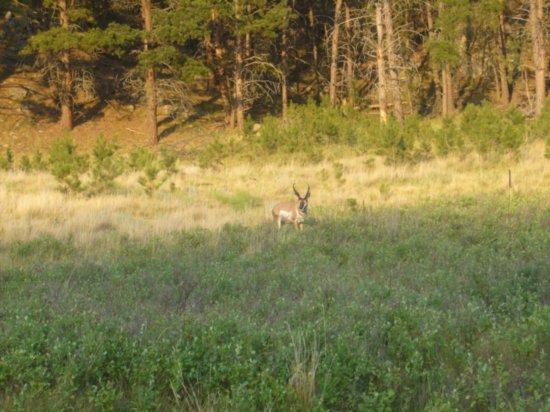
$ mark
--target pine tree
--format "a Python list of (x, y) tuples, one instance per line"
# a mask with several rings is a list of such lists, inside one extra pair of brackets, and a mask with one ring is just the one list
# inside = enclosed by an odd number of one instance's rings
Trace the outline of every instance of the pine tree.
[(134, 43), (140, 37), (140, 33), (126, 25), (113, 22), (105, 27), (100, 27), (93, 13), (90, 4), (84, 1), (67, 3), (67, 0), (46, 0), (43, 5), (51, 10), (57, 18), (52, 20), (52, 26), (47, 30), (41, 32), (30, 38), (27, 45), (23, 50), (23, 54), (37, 54), (48, 68), (48, 80), (53, 87), (55, 96), (61, 108), (61, 118), (60, 123), (63, 128), (70, 131), (73, 127), (74, 85), (73, 64), (75, 51), (92, 56), (103, 53), (121, 54), (128, 45)]
[(529, 4), (530, 8), (529, 22), (531, 31), (533, 59), (535, 68), (535, 83), (536, 87), (535, 94), (535, 112), (538, 116), (543, 110), (546, 93), (546, 69), (548, 65), (548, 62), (546, 58), (545, 39), (544, 26), (544, 9), (543, 0), (530, 0)]
[(437, 38), (428, 42), (428, 47), (431, 63), (441, 66), (442, 102), (442, 112), (443, 116), (451, 115), (454, 111), (455, 106), (453, 76), (453, 68), (457, 67), (461, 59), (461, 54), (458, 43), (462, 36), (466, 22), (470, 14), (469, 1), (457, 0), (439, 0), (438, 5), (438, 15), (435, 24), (439, 34)]
[(331, 50), (330, 76), (329, 91), (331, 105), (335, 107), (337, 103), (337, 89), (338, 75), (339, 45), (339, 40), (341, 12), (343, 1), (341, 0), (335, 0), (334, 20), (334, 24), (332, 33)]
[(387, 123), (388, 118), (387, 93), (385, 51), (384, 45), (385, 33), (383, 18), (383, 8), (382, 4), (379, 0), (376, 4), (376, 17), (377, 39), (377, 61), (378, 83), (378, 95), (380, 119), (383, 124)]

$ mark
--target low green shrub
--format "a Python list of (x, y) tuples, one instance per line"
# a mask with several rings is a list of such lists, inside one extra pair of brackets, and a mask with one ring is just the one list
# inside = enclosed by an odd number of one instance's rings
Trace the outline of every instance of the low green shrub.
[(143, 174), (138, 178), (138, 182), (143, 188), (145, 192), (148, 196), (152, 196), (167, 180), (169, 176), (165, 173), (163, 173), (162, 169), (158, 161), (156, 160), (147, 165), (143, 170)]
[(47, 171), (48, 169), (48, 163), (43, 157), (42, 153), (38, 150), (36, 150), (31, 160), (31, 165), (33, 170), (40, 171)]
[(198, 163), (201, 168), (213, 168), (215, 169), (221, 166), (228, 157), (241, 153), (242, 154), (246, 150), (255, 152), (254, 146), (245, 146), (233, 139), (230, 139), (227, 143), (223, 143), (220, 139), (216, 138), (206, 146), (207, 147), (198, 153)]
[(410, 136), (406, 134), (403, 126), (392, 117), (391, 116), (385, 125), (381, 124), (377, 144), (377, 153), (384, 156), (386, 160), (386, 163), (394, 165), (410, 159), (411, 152), (414, 146), (414, 142)]
[(22, 155), (20, 159), (19, 165), (19, 169), (24, 172), (28, 173), (28, 172), (32, 171), (32, 164), (30, 158), (29, 159), (28, 155)]
[(546, 142), (550, 142), (550, 99), (547, 99), (544, 106), (542, 111), (531, 124), (530, 130), (532, 138), (536, 139), (540, 139)]
[(493, 107), (487, 101), (479, 105), (468, 105), (462, 115), (460, 128), (464, 135), (479, 154), (484, 155), (492, 153), (516, 152), (525, 140), (525, 119), (518, 109), (512, 108), (505, 111), (500, 110)]
[(14, 159), (13, 158), (13, 154), (10, 148), (8, 147), (5, 152), (5, 156), (0, 155), (0, 170), (6, 170), (4, 171), (12, 170), (13, 168)]
[[(151, 196), (172, 176), (177, 172), (177, 154), (162, 146), (159, 155), (143, 147), (129, 154), (125, 162), (123, 157), (117, 154), (118, 147), (116, 143), (107, 141), (104, 136), (100, 134), (93, 149), (91, 160), (87, 155), (78, 154), (76, 146), (70, 137), (56, 141), (50, 151), (50, 171), (60, 183), (60, 189), (64, 192), (80, 193), (86, 191), (88, 195), (96, 195), (114, 189), (115, 179), (125, 171), (127, 165), (129, 170), (141, 172), (137, 182), (144, 188), (146, 194)], [(40, 153), (38, 151), (32, 161), (27, 157), (23, 157), (21, 168), (27, 171), (40, 168), (42, 162)], [(173, 181), (170, 186), (171, 190), (176, 190)], [(86, 179), (90, 182), (86, 185), (82, 182)]]
[(82, 178), (89, 168), (89, 159), (87, 155), (78, 154), (76, 145), (71, 137), (66, 137), (57, 140), (53, 143), (50, 149), (50, 159), (49, 163), (51, 172), (60, 185), (60, 191), (68, 193), (68, 192), (75, 193), (81, 192), (85, 189), (82, 184)]
[(361, 131), (362, 121), (355, 111), (351, 110), (345, 115), (339, 108), (333, 108), (328, 101), (324, 101), (318, 106), (311, 100), (305, 105), (290, 105), (287, 114), (288, 119), (285, 124), (279, 119), (269, 115), (265, 118), (259, 131), (248, 135), (247, 143), (251, 143), (267, 153), (283, 152), (290, 153), (298, 153), (307, 152), (315, 147), (333, 144), (344, 144), (353, 146), (360, 140), (359, 135)]
[(169, 175), (174, 175), (177, 171), (177, 162), (178, 158), (177, 154), (166, 146), (160, 146), (160, 161), (163, 168)]
[(107, 141), (103, 135), (100, 135), (96, 141), (93, 151), (93, 164), (91, 173), (90, 190), (90, 194), (96, 194), (104, 192), (113, 188), (115, 179), (123, 173), (123, 169), (124, 167), (122, 159), (118, 156), (116, 154), (118, 147), (115, 143)]
[(546, 102), (540, 115), (532, 122), (530, 130), (532, 138), (537, 139), (542, 139), (545, 143), (545, 151), (544, 156), (550, 160), (550, 98)]
[(441, 128), (434, 131), (434, 137), (437, 154), (442, 156), (446, 156), (454, 152), (463, 152), (465, 148), (465, 142), (462, 134), (460, 130), (452, 119), (446, 116), (442, 121)]
[(32, 158), (27, 155), (22, 155), (19, 162), (19, 169), (24, 172), (28, 173), (34, 171), (46, 171), (48, 168), (48, 163), (43, 160), (42, 153), (37, 150), (32, 157)]
[(146, 148), (139, 148), (128, 154), (127, 160), (127, 164), (130, 170), (135, 172), (139, 172), (144, 170), (150, 164), (156, 159), (154, 153)]
[[(134, 169), (143, 172), (138, 178), (138, 182), (143, 188), (145, 192), (148, 196), (152, 196), (155, 192), (177, 172), (177, 155), (165, 147), (160, 147), (160, 156), (146, 149), (141, 149), (130, 155), (130, 163)], [(173, 181), (170, 186), (171, 191), (176, 190)]]

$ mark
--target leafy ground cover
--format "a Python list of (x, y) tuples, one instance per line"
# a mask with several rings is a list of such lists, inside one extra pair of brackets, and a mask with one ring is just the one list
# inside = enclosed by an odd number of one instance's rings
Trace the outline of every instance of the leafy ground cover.
[(78, 243), (47, 236), (1, 244), (8, 263), (0, 272), (0, 410), (270, 410), (274, 411), (425, 410), (550, 410), (550, 254), (550, 210), (547, 197), (493, 195), (427, 201), (422, 204), (341, 212), (335, 208), (318, 209), (303, 232), (277, 231), (268, 223), (255, 226), (227, 225), (218, 230), (195, 229), (145, 240), (133, 240), (113, 230), (110, 252), (82, 255)]

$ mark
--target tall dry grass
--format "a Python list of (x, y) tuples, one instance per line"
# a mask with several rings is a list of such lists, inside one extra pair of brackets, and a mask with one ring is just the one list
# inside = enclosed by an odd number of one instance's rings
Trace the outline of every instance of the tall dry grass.
[(436, 199), (487, 194), (509, 195), (508, 170), (512, 171), (513, 195), (545, 193), (550, 190), (550, 162), (543, 157), (544, 149), (541, 141), (525, 146), (519, 160), (505, 158), (491, 161), (482, 161), (476, 156), (440, 158), (414, 165), (389, 166), (384, 164), (382, 159), (363, 156), (343, 155), (315, 164), (304, 164), (297, 160), (227, 165), (218, 170), (203, 170), (191, 164), (181, 164), (174, 180), (176, 190), (170, 191), (167, 184), (151, 198), (144, 195), (135, 175), (119, 177), (115, 193), (88, 198), (60, 193), (53, 178), (46, 173), (1, 172), (0, 177), (0, 235), (2, 244), (28, 240), (45, 235), (61, 239), (71, 237), (77, 244), (88, 245), (107, 242), (113, 232), (134, 239), (143, 239), (197, 227), (216, 230), (225, 224), (255, 225), (270, 221), (270, 209), (276, 201), (293, 198), (292, 187), (294, 181), (302, 191), (310, 183), (312, 192), (310, 214), (319, 219), (325, 212), (332, 213), (354, 206), (372, 208), (398, 207)]

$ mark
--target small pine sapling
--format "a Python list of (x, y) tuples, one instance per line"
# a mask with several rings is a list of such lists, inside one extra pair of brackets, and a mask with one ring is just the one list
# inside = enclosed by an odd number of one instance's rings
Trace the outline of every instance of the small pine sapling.
[(155, 191), (157, 191), (168, 178), (167, 174), (162, 172), (161, 168), (157, 161), (155, 161), (148, 165), (144, 170), (144, 174), (138, 178), (138, 182), (144, 189), (146, 194), (151, 197)]
[(103, 135), (100, 135), (96, 142), (93, 152), (93, 158), (94, 162), (92, 170), (92, 178), (90, 184), (90, 189), (91, 193), (96, 194), (104, 192), (113, 188), (115, 179), (123, 173), (123, 163), (116, 155), (118, 147), (115, 143), (107, 141)]
[(160, 162), (166, 173), (170, 175), (174, 175), (177, 171), (177, 161), (178, 159), (177, 154), (165, 146), (161, 146), (160, 151), (161, 158)]
[(47, 171), (48, 169), (48, 164), (44, 159), (42, 154), (38, 149), (34, 154), (31, 160), (32, 169), (38, 171)]
[(28, 173), (32, 171), (32, 164), (30, 159), (27, 155), (23, 155), (20, 160), (19, 167), (20, 170), (26, 173)]
[(13, 166), (13, 155), (10, 148), (7, 148), (5, 153), (5, 157), (0, 156), (0, 169), (7, 171), (12, 170)]
[[(152, 196), (154, 192), (158, 190), (165, 182), (177, 172), (177, 155), (172, 151), (165, 147), (160, 147), (160, 157), (151, 152), (146, 150), (142, 150), (135, 153), (134, 157), (130, 161), (138, 168), (144, 172), (138, 179), (138, 183), (144, 188), (145, 192), (148, 196)], [(175, 190), (175, 184), (171, 181), (170, 188), (171, 192)]]
[(81, 179), (82, 175), (86, 173), (89, 167), (88, 157), (77, 153), (76, 145), (70, 137), (68, 137), (54, 142), (50, 150), (50, 171), (60, 184), (60, 191), (67, 193), (78, 193), (84, 190)]
[(127, 165), (130, 170), (134, 172), (139, 172), (144, 170), (149, 164), (153, 163), (155, 159), (155, 155), (149, 150), (145, 148), (140, 148), (130, 153), (127, 159)]

